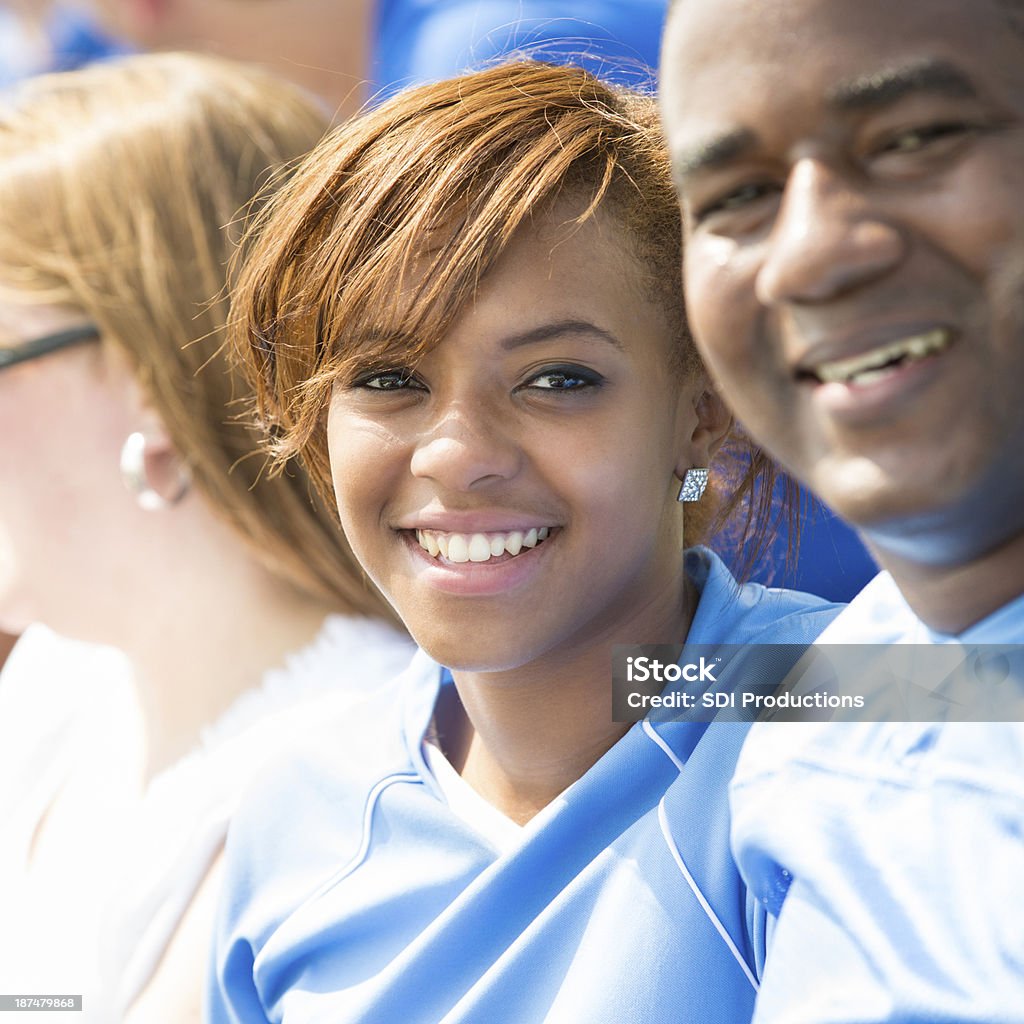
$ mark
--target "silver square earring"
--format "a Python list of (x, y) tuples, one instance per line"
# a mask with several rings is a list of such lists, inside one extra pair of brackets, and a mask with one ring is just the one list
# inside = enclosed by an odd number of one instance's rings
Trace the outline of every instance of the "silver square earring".
[(696, 502), (700, 500), (705, 492), (710, 474), (708, 468), (690, 468), (684, 475), (677, 500), (681, 502)]

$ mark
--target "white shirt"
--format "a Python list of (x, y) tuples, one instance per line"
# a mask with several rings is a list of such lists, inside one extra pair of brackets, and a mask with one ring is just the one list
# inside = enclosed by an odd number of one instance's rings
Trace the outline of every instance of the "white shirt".
[[(119, 652), (66, 641), (37, 626), (20, 639), (0, 679), (0, 993), (84, 994), (84, 1012), (75, 1014), (76, 1024), (116, 1021), (145, 989), (223, 844), (232, 814), (259, 768), (285, 752), (298, 734), (325, 715), (343, 713), (346, 703), (404, 669), (413, 653), (411, 641), (386, 624), (367, 619), (329, 615), (314, 641), (271, 670), (204, 731), (199, 745), (141, 789), (143, 733), (129, 662)], [(61, 862), (47, 865), (33, 855), (33, 839), (41, 826), (49, 830), (45, 847)], [(59, 793), (59, 812), (44, 816)]]

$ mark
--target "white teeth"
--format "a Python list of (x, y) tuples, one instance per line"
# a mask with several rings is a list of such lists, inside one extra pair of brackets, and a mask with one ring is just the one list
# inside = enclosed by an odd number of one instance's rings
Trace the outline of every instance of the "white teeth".
[(937, 329), (926, 333), (902, 339), (850, 359), (836, 360), (814, 367), (813, 372), (823, 383), (848, 382), (867, 384), (883, 377), (896, 368), (889, 365), (899, 360), (918, 360), (943, 350), (951, 343), (950, 333), (943, 329)]
[(418, 530), (416, 532), (418, 542), (432, 557), (436, 557), (440, 550), (438, 543), (433, 534)]
[(452, 534), (448, 541), (448, 551), (446, 556), (448, 560), (454, 563), (464, 563), (470, 560), (469, 549), (469, 545), (465, 537), (460, 534)]
[(469, 535), (416, 529), (415, 534), (418, 544), (434, 558), (440, 556), (452, 563), (459, 564), (469, 562), (480, 563), (503, 556), (506, 552), (513, 557), (547, 539), (551, 531), (551, 527), (539, 527), (525, 531), (512, 531), (507, 534), (501, 533), (488, 534), (476, 533)]
[(866, 371), (851, 378), (851, 382), (864, 386), (885, 378), (893, 372), (893, 367), (885, 367), (887, 368)]
[(483, 562), (488, 560), (491, 556), (491, 545), (487, 538), (482, 534), (473, 534), (468, 547), (469, 560), (475, 562)]

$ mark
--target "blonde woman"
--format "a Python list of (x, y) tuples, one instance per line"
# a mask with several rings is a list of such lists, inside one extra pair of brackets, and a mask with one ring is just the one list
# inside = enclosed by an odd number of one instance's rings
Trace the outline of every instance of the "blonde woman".
[[(49, 798), (17, 816), (21, 835), (2, 834), (24, 854), (0, 879), (0, 992), (86, 990), (86, 1017), (147, 1021), (195, 1019), (219, 852), (235, 802), (266, 755), (285, 745), (292, 725), (402, 667), (409, 652), (385, 605), (357, 569), (331, 511), (318, 501), (297, 466), (268, 477), (243, 418), (245, 395), (221, 352), (226, 305), (225, 272), (238, 226), (237, 211), (273, 180), (274, 168), (301, 156), (324, 132), (326, 119), (304, 95), (262, 73), (208, 58), (164, 54), (31, 81), (0, 108), (0, 524), (0, 628), (17, 632), (38, 621), (71, 638), (120, 647), (129, 660), (141, 707), (141, 744), (122, 727), (112, 738), (96, 720), (74, 735), (75, 756), (60, 762)], [(76, 682), (40, 655), (37, 676), (22, 662), (21, 683), (33, 682), (37, 722), (55, 714)], [(97, 760), (129, 783), (124, 801), (84, 784)], [(19, 793), (18, 766), (5, 763), (4, 793)]]

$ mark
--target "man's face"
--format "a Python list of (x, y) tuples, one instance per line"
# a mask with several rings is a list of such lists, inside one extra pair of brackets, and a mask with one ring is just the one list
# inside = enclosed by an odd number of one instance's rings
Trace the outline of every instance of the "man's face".
[(663, 58), (663, 110), (684, 212), (688, 309), (698, 342), (724, 396), (754, 436), (840, 513), (866, 529), (880, 546), (910, 542), (910, 555), (933, 561), (965, 559), (1024, 531), (1024, 310), (1024, 39), (1012, 28), (1006, 4), (951, 0), (678, 0), (666, 37)]

